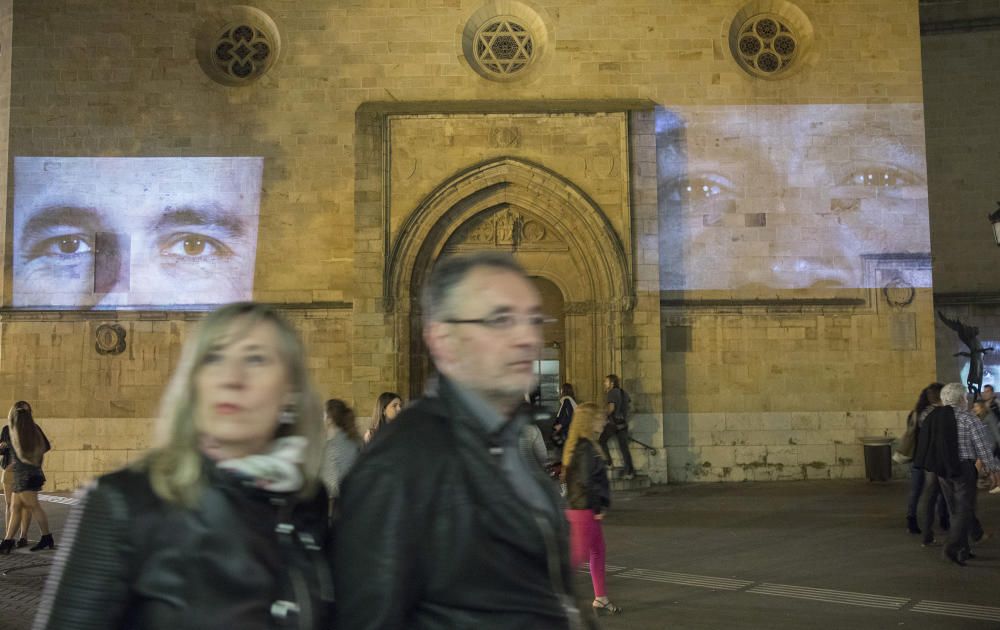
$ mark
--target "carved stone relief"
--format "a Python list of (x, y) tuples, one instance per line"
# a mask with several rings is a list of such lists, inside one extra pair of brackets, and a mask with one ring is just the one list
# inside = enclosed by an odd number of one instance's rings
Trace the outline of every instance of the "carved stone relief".
[(490, 130), (489, 138), (491, 146), (501, 148), (506, 148), (519, 146), (520, 142), (520, 131), (518, 127), (511, 126), (509, 127), (495, 127)]
[(568, 247), (552, 228), (536, 218), (523, 214), (517, 208), (507, 205), (503, 205), (473, 217), (458, 229), (449, 240), (445, 249), (451, 251), (474, 248), (491, 247), (509, 248), (519, 250), (565, 251)]
[(600, 155), (591, 157), (586, 160), (586, 172), (590, 175), (596, 177), (608, 177), (614, 172), (615, 162), (613, 155)]

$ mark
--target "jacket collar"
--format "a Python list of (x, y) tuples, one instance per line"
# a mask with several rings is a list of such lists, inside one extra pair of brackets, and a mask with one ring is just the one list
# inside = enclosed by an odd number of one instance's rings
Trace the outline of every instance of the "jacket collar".
[(487, 436), (491, 442), (495, 443), (513, 440), (515, 444), (521, 428), (529, 417), (525, 412), (527, 405), (520, 405), (510, 417), (504, 417), (479, 395), (440, 374), (435, 374), (428, 382), (424, 396), (433, 400), (440, 406), (439, 412), (462, 425), (472, 429), (477, 433)]

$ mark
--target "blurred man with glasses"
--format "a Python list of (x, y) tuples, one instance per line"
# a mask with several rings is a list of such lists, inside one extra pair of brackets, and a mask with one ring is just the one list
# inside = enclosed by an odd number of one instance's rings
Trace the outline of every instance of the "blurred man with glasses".
[(550, 321), (542, 312), (542, 299), (528, 275), (508, 254), (481, 253), (442, 259), (434, 268), (422, 294), (423, 335), (439, 376), (424, 397), (409, 406), (373, 441), (343, 484), (336, 545), (335, 574), (339, 627), (356, 629), (395, 628), (584, 628), (572, 594), (566, 530), (557, 489), (537, 465), (524, 459), (518, 449), (519, 436), (530, 417), (521, 406), (524, 394), (536, 386), (535, 362), (540, 358), (544, 326)]

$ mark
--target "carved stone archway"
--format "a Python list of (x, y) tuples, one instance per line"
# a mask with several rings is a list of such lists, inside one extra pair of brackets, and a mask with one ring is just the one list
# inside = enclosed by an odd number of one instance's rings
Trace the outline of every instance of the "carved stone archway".
[(420, 331), (419, 290), (435, 260), (446, 252), (473, 249), (496, 249), (510, 251), (530, 274), (551, 280), (562, 292), (565, 300), (566, 352), (566, 379), (580, 384), (581, 396), (593, 400), (600, 377), (610, 369), (620, 372), (623, 313), (634, 307), (634, 290), (626, 249), (600, 208), (571, 182), (543, 167), (518, 159), (504, 158), (471, 167), (438, 186), (409, 216), (397, 235), (386, 261), (383, 300), (396, 325), (398, 383), (409, 385), (411, 396), (421, 390), (426, 368)]

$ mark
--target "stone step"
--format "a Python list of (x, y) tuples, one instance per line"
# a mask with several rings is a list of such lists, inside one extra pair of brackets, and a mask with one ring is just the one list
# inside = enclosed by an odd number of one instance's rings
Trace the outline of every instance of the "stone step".
[(613, 480), (618, 479), (623, 479), (625, 475), (625, 469), (617, 466), (612, 468), (610, 467), (607, 469), (609, 478)]
[(612, 491), (624, 491), (645, 489), (651, 486), (651, 481), (648, 475), (638, 475), (630, 480), (622, 478), (612, 478), (610, 482)]

